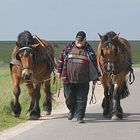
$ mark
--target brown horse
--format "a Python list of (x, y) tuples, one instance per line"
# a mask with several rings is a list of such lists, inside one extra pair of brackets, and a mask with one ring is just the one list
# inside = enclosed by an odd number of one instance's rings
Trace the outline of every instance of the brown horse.
[(97, 52), (97, 60), (98, 66), (101, 72), (101, 75), (100, 80), (104, 89), (104, 98), (102, 103), (103, 111), (103, 116), (105, 117), (109, 117), (113, 119), (122, 119), (123, 117), (123, 110), (121, 106), (120, 99), (122, 99), (126, 97), (130, 94), (127, 85), (127, 74), (130, 72), (129, 78), (130, 82), (133, 82), (131, 78), (133, 76), (134, 79), (134, 75), (132, 67), (132, 62), (131, 47), (129, 43), (126, 39), (120, 37), (114, 32), (112, 31), (107, 33), (104, 35), (100, 35), (99, 33), (100, 40), (99, 47), (98, 45)]
[(21, 112), (21, 106), (19, 102), (20, 90), (20, 81), (22, 81), (26, 86), (28, 90), (31, 100), (30, 105), (28, 110), (29, 118), (30, 119), (38, 119), (40, 116), (40, 109), (39, 105), (40, 95), (40, 91), (41, 85), (43, 86), (45, 95), (44, 100), (43, 106), (43, 110), (47, 112), (48, 115), (51, 114), (52, 108), (52, 103), (51, 99), (52, 99), (50, 90), (50, 86), (51, 74), (54, 69), (55, 64), (54, 63), (54, 51), (52, 47), (47, 41), (39, 39), (37, 36), (33, 37), (29, 31), (24, 31), (18, 35), (18, 42), (16, 42), (16, 46), (14, 49), (12, 53), (12, 60), (10, 64), (10, 68), (13, 82), (13, 90), (14, 98), (11, 102), (11, 107), (15, 117), (19, 117)]

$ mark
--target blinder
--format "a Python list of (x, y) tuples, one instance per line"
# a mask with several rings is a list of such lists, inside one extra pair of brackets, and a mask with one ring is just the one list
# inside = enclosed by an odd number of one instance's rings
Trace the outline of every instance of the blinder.
[[(117, 58), (119, 58), (117, 56), (119, 55), (120, 51), (120, 47), (116, 42), (114, 39), (110, 39), (108, 40), (104, 43), (100, 49), (100, 53), (103, 58), (104, 58), (104, 62), (103, 66), (104, 72), (105, 70), (108, 74), (108, 72), (113, 72), (116, 66), (116, 62)], [(110, 57), (108, 58), (109, 57), (105, 58), (104, 49), (107, 48), (112, 48), (113, 44), (115, 47), (113, 51), (115, 51), (115, 57), (116, 55), (115, 60), (115, 61), (111, 60), (110, 61)]]
[(104, 57), (103, 48), (101, 48), (100, 51), (101, 56)]
[(120, 52), (120, 48), (115, 42), (115, 40), (111, 39), (110, 39), (104, 43), (103, 46), (102, 48), (101, 46), (100, 53), (104, 58), (104, 56), (103, 49), (106, 48), (111, 48), (113, 44), (115, 47), (115, 55), (118, 55)]
[(16, 54), (16, 59), (19, 60), (20, 60), (19, 54), (22, 52), (26, 52), (25, 51), (28, 53), (32, 53), (33, 55), (33, 49), (30, 47), (23, 47), (21, 48), (20, 48)]

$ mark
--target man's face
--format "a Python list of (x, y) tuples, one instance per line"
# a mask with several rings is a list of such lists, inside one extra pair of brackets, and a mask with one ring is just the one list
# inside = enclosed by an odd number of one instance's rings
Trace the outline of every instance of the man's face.
[(80, 48), (81, 47), (85, 46), (86, 40), (87, 39), (79, 40), (81, 39), (76, 39), (75, 41), (75, 45)]

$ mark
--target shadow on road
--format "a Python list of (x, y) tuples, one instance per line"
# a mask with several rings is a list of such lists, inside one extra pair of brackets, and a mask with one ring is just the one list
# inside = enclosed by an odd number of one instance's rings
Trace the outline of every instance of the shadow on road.
[[(103, 117), (102, 113), (86, 113), (85, 118), (84, 118), (86, 123), (102, 123), (107, 122), (105, 123), (114, 122), (140, 122), (140, 113), (124, 113), (124, 116), (122, 120), (117, 120), (115, 121), (108, 118), (108, 119)], [(46, 117), (45, 115), (45, 117), (41, 117), (40, 120), (47, 120), (62, 119), (66, 119), (67, 117), (67, 113), (64, 113), (60, 114), (54, 114)], [(75, 117), (73, 118), (76, 118), (76, 114)]]
[(140, 113), (124, 113), (123, 119), (121, 120), (112, 120), (108, 118), (104, 118), (102, 114), (103, 113), (87, 113), (85, 117), (85, 121), (88, 123), (95, 123), (98, 122), (98, 123), (102, 122), (100, 123), (105, 122), (140, 122)]

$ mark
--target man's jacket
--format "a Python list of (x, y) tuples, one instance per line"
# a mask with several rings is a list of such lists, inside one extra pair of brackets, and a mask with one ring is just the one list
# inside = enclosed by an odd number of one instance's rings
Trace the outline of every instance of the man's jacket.
[[(60, 56), (58, 60), (57, 67), (57, 72), (60, 73), (62, 78), (63, 78), (64, 84), (66, 84), (70, 83), (67, 71), (67, 67), (68, 57), (69, 53), (71, 52), (75, 45), (75, 42), (71, 42), (73, 43), (69, 44), (63, 48), (63, 49), (60, 54)], [(97, 66), (96, 58), (95, 53), (90, 45), (86, 42), (86, 45), (84, 46), (87, 53), (87, 57), (89, 61), (89, 67), (90, 77), (90, 81), (91, 81), (95, 80), (99, 78), (99, 72)]]

